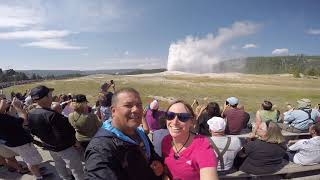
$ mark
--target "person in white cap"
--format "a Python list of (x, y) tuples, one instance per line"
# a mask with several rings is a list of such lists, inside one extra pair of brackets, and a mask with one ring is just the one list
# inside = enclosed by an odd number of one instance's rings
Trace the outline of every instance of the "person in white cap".
[(298, 106), (297, 109), (293, 109), (293, 108), (288, 111), (284, 113), (284, 123), (280, 125), (282, 129), (290, 132), (299, 133), (304, 132), (308, 132), (310, 126), (314, 124), (316, 121), (317, 117), (320, 117), (320, 113), (318, 110), (314, 109), (311, 108), (311, 101), (308, 99), (304, 98), (297, 101)]
[(241, 143), (239, 138), (235, 136), (233, 136), (229, 137), (225, 136), (226, 121), (223, 118), (219, 117), (214, 117), (207, 121), (207, 123), (211, 132), (212, 137), (209, 138), (210, 142), (212, 146), (215, 151), (218, 161), (219, 160), (217, 169), (219, 173), (220, 174), (224, 174), (229, 173), (232, 169), (234, 160), (238, 152), (240, 151), (241, 147)]
[(244, 110), (239, 108), (238, 109), (239, 100), (235, 97), (229, 97), (226, 101), (224, 105), (224, 108), (221, 114), (221, 116), (227, 120), (226, 133), (226, 134), (230, 134), (235, 135), (240, 134), (241, 130), (245, 128), (248, 122), (248, 117)]

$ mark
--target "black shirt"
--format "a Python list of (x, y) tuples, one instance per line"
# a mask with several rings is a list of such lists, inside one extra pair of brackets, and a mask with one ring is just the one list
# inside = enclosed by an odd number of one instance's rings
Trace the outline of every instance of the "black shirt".
[(0, 139), (1, 139), (5, 141), (5, 145), (9, 147), (16, 147), (32, 142), (33, 139), (31, 135), (28, 131), (23, 128), (23, 121), (25, 121), (21, 118), (17, 118), (6, 114), (0, 114)]
[(264, 174), (273, 173), (279, 170), (285, 165), (283, 161), (286, 154), (286, 146), (282, 144), (269, 143), (261, 140), (256, 140), (252, 141), (245, 145), (244, 146), (244, 151), (247, 156), (247, 157), (243, 163), (240, 168), (241, 171), (252, 174)]
[(50, 109), (40, 108), (34, 108), (28, 115), (29, 126), (31, 133), (35, 135), (40, 138), (43, 143), (44, 147), (49, 150), (57, 152), (68, 148), (75, 144), (75, 130), (70, 124), (67, 118), (60, 114)]
[(86, 162), (85, 163), (85, 180), (99, 179), (118, 180), (155, 180), (162, 179), (161, 176), (156, 176), (153, 171), (150, 167), (150, 163), (154, 160), (162, 161), (161, 159), (155, 152), (152, 143), (148, 138), (148, 140), (150, 147), (150, 152), (151, 156), (149, 161), (146, 159), (145, 154), (141, 148), (141, 147), (135, 144), (132, 144), (122, 140), (117, 137), (111, 132), (105, 129), (100, 128), (96, 134), (92, 139), (89, 144), (86, 150), (85, 155)]

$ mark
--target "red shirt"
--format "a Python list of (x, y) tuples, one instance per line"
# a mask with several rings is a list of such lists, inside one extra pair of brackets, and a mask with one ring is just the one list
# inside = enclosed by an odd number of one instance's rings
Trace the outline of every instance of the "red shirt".
[(240, 134), (241, 130), (245, 127), (245, 123), (247, 116), (246, 118), (246, 114), (243, 110), (236, 108), (229, 108), (223, 113), (223, 117), (225, 117), (227, 121), (226, 131), (226, 134)]

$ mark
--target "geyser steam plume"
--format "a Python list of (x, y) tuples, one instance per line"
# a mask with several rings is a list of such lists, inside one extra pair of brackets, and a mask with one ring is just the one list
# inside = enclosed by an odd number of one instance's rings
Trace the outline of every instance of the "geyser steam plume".
[(220, 28), (216, 36), (210, 33), (204, 38), (200, 38), (191, 36), (187, 36), (184, 40), (173, 43), (170, 45), (168, 59), (167, 67), (168, 71), (179, 71), (197, 73), (205, 73), (212, 72), (214, 64), (218, 64), (217, 63), (232, 57), (232, 52), (226, 53), (223, 46), (228, 42), (236, 38), (253, 34), (257, 31), (259, 25), (251, 22), (243, 21), (245, 22), (235, 22), (231, 27), (227, 28)]

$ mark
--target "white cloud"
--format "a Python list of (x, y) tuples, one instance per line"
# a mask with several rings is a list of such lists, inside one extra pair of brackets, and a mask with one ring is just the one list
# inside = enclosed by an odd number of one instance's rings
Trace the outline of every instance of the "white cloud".
[(18, 6), (10, 6), (2, 4), (0, 4), (0, 28), (20, 28), (37, 25), (37, 24), (41, 24), (43, 22), (43, 18), (39, 15), (40, 13), (34, 9), (27, 8)]
[(283, 48), (281, 49), (275, 49), (272, 51), (272, 55), (288, 55), (288, 49), (287, 48)]
[[(36, 41), (23, 44), (23, 46), (41, 47), (53, 49), (82, 49), (83, 47), (69, 45), (63, 38), (68, 36), (74, 33), (74, 31), (81, 32), (110, 31), (115, 32), (127, 30), (129, 25), (134, 23), (134, 18), (139, 17), (141, 9), (134, 9), (130, 7), (126, 7), (127, 4), (120, 1), (102, 0), (104, 1), (70, 0), (67, 1), (63, 0), (48, 1), (42, 0), (27, 0), (21, 1), (14, 0), (10, 1), (0, 1), (0, 30), (4, 28), (6, 32), (0, 31), (0, 39), (13, 40), (30, 39)], [(63, 29), (61, 30), (51, 30), (53, 29)]]
[(213, 65), (228, 58), (232, 57), (232, 52), (224, 52), (224, 45), (233, 40), (237, 38), (250, 35), (256, 33), (260, 26), (255, 23), (245, 21), (243, 22), (235, 22), (231, 27), (225, 28), (220, 28), (216, 36), (214, 38), (213, 34), (209, 34), (204, 38), (200, 38), (191, 36), (187, 36), (184, 40), (173, 43), (170, 45), (168, 59), (167, 69), (171, 71), (175, 70), (200, 73), (212, 72), (213, 68)]
[(27, 30), (29, 31), (24, 31), (6, 32), (0, 33), (0, 39), (6, 39), (10, 40), (17, 39), (46, 39), (59, 38), (67, 36), (71, 34), (72, 33), (66, 30), (59, 30), (61, 31), (55, 30)]
[(256, 48), (258, 47), (254, 44), (247, 44), (242, 47), (244, 49), (254, 48)]
[(129, 51), (125, 51), (124, 54), (124, 55), (128, 56), (129, 55)]
[(21, 46), (26, 47), (34, 47), (50, 49), (65, 50), (74, 50), (85, 49), (88, 47), (74, 46), (70, 45), (69, 43), (64, 41), (60, 39), (45, 39), (47, 40), (43, 40), (29, 43), (22, 44)]
[(320, 29), (310, 29), (306, 31), (307, 34), (314, 35), (320, 35)]

